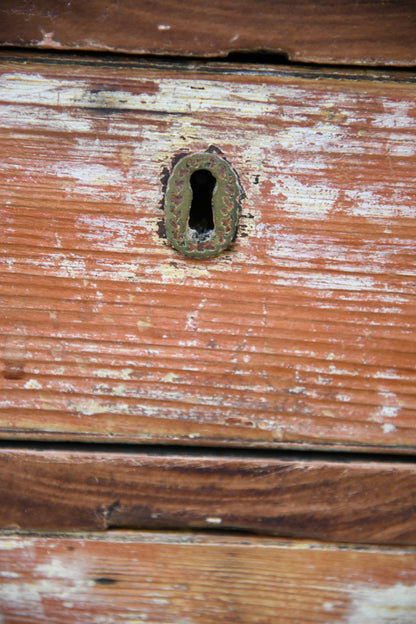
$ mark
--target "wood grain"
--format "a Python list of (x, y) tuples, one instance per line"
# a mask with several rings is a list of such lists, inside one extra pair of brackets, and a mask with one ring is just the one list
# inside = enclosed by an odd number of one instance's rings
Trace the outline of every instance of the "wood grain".
[[(266, 446), (323, 447), (414, 452), (416, 447), (416, 251), (416, 100), (415, 75), (404, 73), (293, 70), (220, 65), (144, 63), (15, 57), (4, 56), (0, 66), (0, 199), (1, 219), (0, 276), (1, 334), (0, 425), (2, 437)], [(232, 248), (218, 258), (199, 261), (185, 258), (170, 248), (163, 234), (163, 182), (175, 155), (206, 150), (212, 146), (221, 151), (237, 171), (246, 195), (237, 239)]]
[(12, 0), (2, 0), (0, 11), (0, 42), (4, 44), (45, 48), (126, 52), (140, 54), (187, 55), (210, 57), (226, 55), (230, 52), (254, 52), (263, 51), (287, 55), (292, 60), (309, 62), (407, 66), (416, 64), (416, 7), (413, 0), (347, 0), (340, 2), (326, 0), (257, 0), (257, 2), (226, 0), (195, 1), (190, 4), (173, 0), (157, 0), (150, 3), (131, 0), (97, 0), (64, 2), (55, 0), (33, 0), (29, 3)]
[(325, 546), (307, 542), (295, 544), (268, 539), (170, 534), (116, 533), (106, 537), (77, 535), (56, 537), (2, 535), (0, 539), (2, 582), (0, 589), (0, 607), (3, 624), (39, 623), (58, 624), (111, 624), (115, 622), (149, 622), (161, 624), (205, 624), (234, 622), (241, 624), (370, 624), (412, 624), (416, 618), (416, 553), (414, 549), (362, 548)]
[(175, 454), (164, 456), (157, 453), (123, 453), (1, 449), (0, 454), (0, 528), (55, 530), (86, 530), (120, 528), (186, 529), (203, 528), (241, 530), (280, 536), (361, 543), (416, 544), (416, 466), (405, 463), (294, 459), (248, 458), (190, 456)]

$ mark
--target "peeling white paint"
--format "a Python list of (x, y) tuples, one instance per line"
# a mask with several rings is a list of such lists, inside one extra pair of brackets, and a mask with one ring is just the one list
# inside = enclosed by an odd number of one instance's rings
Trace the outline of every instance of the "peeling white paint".
[(66, 561), (64, 565), (59, 557), (52, 557), (48, 563), (40, 564), (35, 567), (35, 572), (47, 578), (53, 578), (69, 580), (79, 580), (81, 571), (79, 566), (75, 565), (69, 565)]
[(184, 283), (185, 279), (196, 279), (209, 277), (211, 266), (207, 265), (207, 267), (193, 266), (178, 259), (175, 263), (170, 262), (166, 263), (161, 263), (154, 267), (150, 267), (145, 271), (152, 274), (155, 270), (159, 274), (163, 283)]
[(170, 601), (164, 598), (152, 598), (152, 603), (156, 605), (163, 606), (168, 605)]
[(56, 258), (51, 258), (50, 262), (51, 268), (53, 267), (57, 275), (60, 275), (64, 277), (76, 278), (79, 277), (85, 278), (88, 273), (85, 260), (81, 257), (76, 257), (74, 256), (69, 258), (61, 254), (57, 254)]
[[(24, 583), (7, 583), (0, 585), (0, 604), (16, 612), (17, 609), (22, 616), (43, 620), (45, 615), (42, 603), (42, 582)], [(48, 591), (47, 587), (43, 588)]]
[(128, 405), (124, 403), (101, 402), (95, 399), (85, 398), (79, 398), (79, 399), (69, 401), (68, 407), (70, 410), (80, 414), (89, 416), (104, 413), (121, 413), (128, 414), (130, 410)]
[(150, 327), (152, 326), (152, 322), (149, 320), (139, 318), (136, 322), (137, 327), (139, 331), (144, 331)]
[(98, 215), (81, 215), (77, 220), (78, 233), (80, 237), (93, 243), (96, 248), (124, 251), (128, 249), (132, 250), (132, 246), (137, 232), (136, 222), (132, 219), (121, 218)]
[(396, 393), (387, 390), (378, 393), (379, 398), (380, 402), (380, 406), (377, 412), (377, 416), (379, 420), (383, 422), (385, 418), (395, 418), (398, 416), (400, 409), (399, 400)]
[(21, 576), (20, 574), (9, 571), (1, 571), (0, 569), (0, 577), (5, 578), (15, 579), (16, 578), (20, 578)]
[(176, 374), (169, 372), (171, 373), (167, 373), (164, 377), (162, 377), (161, 381), (167, 383), (173, 383), (177, 382), (178, 378)]
[(379, 414), (382, 418), (386, 417), (389, 418), (393, 418), (397, 417), (399, 410), (399, 406), (390, 406), (384, 405), (380, 408), (379, 413)]
[(379, 379), (377, 378), (388, 379), (396, 379), (396, 380), (401, 378), (399, 371), (395, 369), (385, 369), (382, 371), (376, 371), (373, 373), (373, 377)]
[(409, 586), (399, 583), (391, 587), (386, 587), (378, 588), (361, 586), (354, 588), (349, 614), (346, 618), (341, 621), (347, 624), (415, 624), (416, 620), (416, 585)]
[[(299, 125), (287, 128), (279, 132), (277, 139), (280, 146), (285, 149), (299, 153), (310, 152), (329, 154), (333, 152), (339, 152), (341, 143), (349, 152), (358, 153), (363, 153), (364, 147), (348, 139), (348, 136), (345, 130), (339, 126), (331, 125), (323, 123), (319, 123), (312, 127)], [(297, 110), (294, 110), (295, 115)]]
[[(299, 103), (307, 94), (303, 89), (293, 87), (284, 83), (273, 85), (248, 83), (241, 85), (237, 83), (214, 80), (195, 79), (191, 81), (178, 75), (174, 79), (166, 78), (158, 84), (158, 90), (155, 94), (144, 91), (138, 94), (127, 91), (90, 90), (85, 82), (78, 80), (54, 80), (40, 74), (4, 73), (0, 78), (0, 88), (3, 93), (3, 101), (22, 102), (29, 104), (58, 107), (106, 108), (149, 110), (154, 113), (159, 110), (165, 114), (171, 111), (177, 113), (198, 113), (228, 110), (234, 103), (239, 107), (244, 100), (244, 112), (248, 117), (275, 112), (277, 98), (290, 98)], [(201, 92), (209, 86), (209, 97), (201, 97)], [(200, 89), (192, 88), (199, 82)]]
[(403, 128), (416, 129), (416, 104), (403, 100), (397, 100), (391, 101), (383, 97), (382, 102), (385, 113), (373, 114), (371, 121), (372, 126), (380, 128)]
[(29, 583), (11, 582), (0, 585), (0, 602), (26, 618), (45, 619), (44, 600), (50, 597), (56, 599), (57, 595), (63, 601), (73, 598), (79, 601), (83, 594), (87, 594), (94, 585), (93, 581), (87, 578), (84, 569), (84, 562), (78, 557), (75, 563), (62, 562), (58, 557), (51, 557), (46, 563), (35, 566), (33, 572), (33, 581)]
[[(61, 178), (68, 178), (72, 179), (79, 185), (100, 187), (108, 185), (121, 185), (124, 181), (119, 169), (98, 163), (84, 163), (75, 161), (75, 163), (63, 163), (57, 162), (53, 167), (49, 164), (49, 168), (54, 175)], [(103, 227), (99, 217), (91, 217), (87, 215), (82, 215), (78, 218), (80, 222), (89, 224), (96, 219), (98, 227)], [(111, 222), (110, 218), (107, 220)]]
[(28, 106), (24, 108), (5, 104), (2, 104), (1, 110), (2, 120), (2, 126), (19, 131), (24, 127), (27, 129), (46, 130), (52, 132), (81, 133), (87, 133), (91, 132), (92, 126), (91, 121), (85, 117), (81, 117), (64, 110), (43, 109), (35, 106)]
[(0, 538), (0, 550), (26, 549), (30, 552), (33, 547), (33, 542), (30, 540), (26, 540), (22, 538), (18, 539)]
[(353, 201), (352, 205), (348, 212), (355, 217), (361, 217), (376, 221), (383, 219), (402, 218), (415, 218), (415, 207), (409, 194), (407, 189), (399, 187), (401, 182), (397, 181), (393, 189), (392, 189), (390, 202), (386, 200), (386, 195), (381, 193), (379, 188), (367, 183), (364, 188), (352, 188), (344, 191), (345, 197)]
[(28, 389), (42, 389), (42, 385), (35, 379), (29, 379), (24, 385), (25, 388)]
[(95, 370), (95, 376), (102, 378), (109, 378), (116, 379), (129, 380), (133, 372), (133, 368), (124, 368), (120, 370), (118, 369), (104, 369), (103, 368)]
[[(267, 226), (264, 222), (257, 228), (257, 235), (268, 241), (268, 256), (286, 265), (315, 268), (316, 263), (325, 262), (329, 268), (335, 267), (347, 276), (351, 276), (358, 269), (360, 273), (371, 274), (375, 276), (384, 274), (392, 264), (392, 257), (398, 249), (392, 244), (376, 247), (370, 254), (365, 250), (353, 250), (349, 245), (338, 240), (331, 241), (328, 236), (326, 241), (320, 234), (305, 234), (292, 231), (280, 225)], [(300, 209), (296, 218), (300, 218), (304, 213)]]
[(22, 73), (17, 72), (9, 73), (5, 72), (0, 77), (0, 89), (2, 93), (2, 100), (11, 103), (19, 102), (27, 104), (31, 103), (56, 106), (60, 104), (65, 106), (64, 102), (68, 102), (68, 95), (65, 99), (61, 99), (60, 93), (70, 92), (70, 101), (74, 102), (74, 99), (79, 99), (87, 87), (87, 83), (79, 80), (75, 81), (62, 79), (54, 79), (34, 72)]
[(314, 218), (323, 219), (333, 209), (339, 193), (339, 189), (321, 183), (317, 185), (307, 185), (301, 182), (292, 176), (285, 176), (281, 175), (276, 178), (273, 194), (283, 195), (287, 198), (281, 205), (282, 209), (298, 218)]

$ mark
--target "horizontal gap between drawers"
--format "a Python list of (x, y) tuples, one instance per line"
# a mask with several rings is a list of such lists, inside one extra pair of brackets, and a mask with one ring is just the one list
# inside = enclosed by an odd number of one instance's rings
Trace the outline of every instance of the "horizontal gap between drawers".
[(140, 445), (134, 444), (77, 442), (77, 443), (53, 441), (49, 442), (19, 440), (15, 441), (1, 440), (0, 449), (10, 450), (51, 451), (126, 454), (171, 457), (179, 456), (186, 457), (230, 458), (243, 459), (270, 459), (286, 461), (306, 461), (362, 463), (363, 462), (397, 464), (416, 464), (416, 455), (402, 455), (381, 453), (341, 452), (337, 451), (283, 450), (210, 447), (200, 446), (194, 447), (175, 445)]
[(320, 64), (295, 61), (291, 61), (282, 54), (271, 54), (231, 53), (227, 56), (209, 57), (168, 56), (160, 55), (134, 55), (121, 53), (107, 53), (90, 51), (56, 50), (40, 50), (8, 46), (0, 46), (0, 52), (3, 61), (19, 63), (44, 63), (60, 65), (79, 65), (97, 67), (105, 67), (161, 69), (184, 71), (216, 73), (225, 75), (231, 73), (282, 75), (295, 72), (299, 78), (318, 79), (323, 75), (338, 80), (352, 80), (381, 81), (416, 82), (415, 66), (396, 66), (368, 65), (362, 66), (343, 64)]

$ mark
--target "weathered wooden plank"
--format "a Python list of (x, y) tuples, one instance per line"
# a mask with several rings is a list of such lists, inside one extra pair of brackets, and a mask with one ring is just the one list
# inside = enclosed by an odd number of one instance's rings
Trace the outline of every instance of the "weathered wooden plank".
[(393, 624), (412, 624), (416, 618), (416, 553), (414, 549), (362, 548), (325, 546), (314, 543), (292, 543), (267, 539), (170, 534), (112, 533), (111, 536), (83, 535), (45, 537), (6, 535), (0, 536), (0, 550), (2, 583), (0, 587), (0, 606), (3, 624), (37, 623), (41, 622), (56, 623), (109, 624), (115, 622), (154, 622), (160, 624), (206, 623), (277, 624)]
[(341, 3), (327, 0), (259, 0), (254, 3), (247, 0), (212, 0), (208, 3), (198, 0), (190, 4), (172, 0), (147, 3), (130, 0), (91, 0), (87, 3), (77, 0), (58, 3), (54, 0), (34, 0), (30, 3), (2, 0), (0, 11), (0, 42), (4, 44), (34, 46), (42, 48), (113, 51), (147, 54), (220, 56), (237, 51), (252, 52), (265, 51), (285, 54), (292, 60), (310, 62), (408, 66), (416, 63), (416, 8), (413, 0), (345, 0)]
[[(295, 71), (266, 67), (261, 71), (235, 66), (141, 64), (16, 58), (15, 62), (2, 57), (0, 89), (0, 202), (2, 219), (0, 257), (1, 335), (0, 424), (2, 436), (273, 446), (332, 446), (414, 452), (416, 445), (416, 310), (415, 306), (416, 170), (415, 155), (416, 105), (414, 76), (404, 73)], [(237, 171), (246, 194), (239, 233), (232, 248), (217, 258), (204, 260), (186, 259), (169, 247), (162, 231), (163, 178), (177, 153), (204, 151), (212, 145), (221, 151)]]
[(416, 544), (416, 466), (404, 463), (293, 459), (215, 457), (134, 453), (114, 453), (69, 451), (1, 449), (0, 454), (0, 528), (55, 530), (87, 530), (116, 528), (208, 528), (242, 530), (280, 536), (361, 543), (377, 543)]

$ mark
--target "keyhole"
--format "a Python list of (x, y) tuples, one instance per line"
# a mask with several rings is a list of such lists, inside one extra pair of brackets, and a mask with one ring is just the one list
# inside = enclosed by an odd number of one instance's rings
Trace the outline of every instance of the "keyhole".
[(196, 231), (201, 236), (205, 236), (214, 229), (214, 225), (212, 199), (213, 193), (216, 183), (216, 178), (207, 169), (199, 169), (192, 174), (190, 178), (190, 183), (192, 191), (192, 201), (189, 214), (189, 227)]
[(215, 257), (232, 244), (236, 236), (240, 211), (240, 204), (243, 193), (237, 174), (228, 162), (215, 153), (203, 152), (192, 154), (186, 154), (176, 162), (168, 180), (164, 202), (166, 235), (172, 247), (186, 256), (197, 258)]

